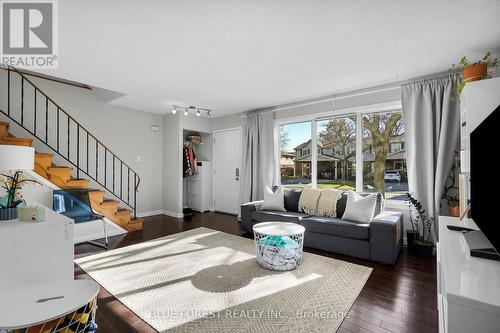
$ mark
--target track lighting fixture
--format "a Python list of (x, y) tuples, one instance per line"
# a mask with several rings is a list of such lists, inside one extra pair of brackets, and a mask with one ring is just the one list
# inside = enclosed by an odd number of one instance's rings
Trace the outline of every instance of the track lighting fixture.
[(172, 114), (176, 114), (179, 109), (182, 111), (185, 116), (187, 116), (191, 113), (193, 113), (198, 117), (199, 117), (203, 114), (204, 115), (206, 114), (207, 118), (212, 116), (212, 111), (209, 109), (199, 107), (195, 106), (190, 106), (172, 105)]

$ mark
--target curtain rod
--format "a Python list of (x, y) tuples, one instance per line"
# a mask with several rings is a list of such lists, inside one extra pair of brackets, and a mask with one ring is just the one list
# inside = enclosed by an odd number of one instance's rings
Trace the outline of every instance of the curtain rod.
[(245, 119), (250, 114), (266, 113), (270, 112), (281, 111), (314, 104), (331, 101), (342, 99), (349, 98), (371, 94), (381, 92), (401, 89), (402, 86), (420, 80), (431, 79), (450, 74), (456, 74), (460, 69), (453, 69), (451, 70), (443, 71), (421, 76), (414, 77), (409, 79), (401, 80), (396, 82), (383, 84), (356, 90), (348, 92), (335, 94), (317, 98), (307, 99), (301, 102), (296, 102), (283, 104), (261, 109), (258, 109), (245, 112), (246, 113), (240, 117)]

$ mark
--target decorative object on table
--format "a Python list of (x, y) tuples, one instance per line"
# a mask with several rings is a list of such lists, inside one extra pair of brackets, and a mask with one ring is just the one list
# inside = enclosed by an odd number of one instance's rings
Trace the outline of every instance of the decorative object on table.
[(45, 208), (40, 206), (27, 206), (25, 207), (18, 207), (18, 219), (19, 221), (30, 222), (41, 222), (45, 221)]
[[(431, 258), (433, 251), (433, 244), (430, 240), (430, 234), (433, 223), (433, 220), (426, 213), (426, 211), (419, 200), (418, 200), (409, 193), (406, 194), (408, 200), (409, 212), (410, 221), (413, 229), (415, 227), (419, 237), (417, 240), (413, 240), (412, 245), (412, 253), (417, 256), (421, 258)], [(413, 213), (416, 211), (416, 215)]]
[(276, 222), (264, 222), (253, 225), (256, 255), (256, 259), (259, 264), (266, 269), (282, 271), (293, 270), (302, 262), (303, 239), (305, 228), (294, 223)]
[(496, 67), (499, 59), (495, 58), (493, 60), (491, 52), (488, 51), (482, 59), (476, 62), (472, 62), (465, 56), (461, 58), (459, 63), (452, 67), (461, 69), (460, 73), (461, 79), (459, 84), (456, 88), (455, 94), (452, 97), (452, 101), (458, 101), (460, 95), (466, 84), (466, 83), (481, 80), (489, 77), (487, 73), (488, 67)]
[[(0, 220), (9, 220), (17, 218), (17, 206), (24, 205), (24, 201), (18, 191), (24, 183), (32, 181), (32, 182), (36, 182), (23, 177), (21, 170), (33, 170), (34, 166), (34, 148), (30, 147), (6, 145), (0, 145), (0, 171), (5, 172), (0, 175), (3, 176), (3, 185), (1, 186), (5, 191), (5, 193), (0, 194)], [(15, 171), (13, 175), (5, 171)]]
[(449, 211), (449, 215), (455, 217), (459, 217), (460, 215), (459, 189), (457, 186), (457, 175), (460, 168), (460, 155), (459, 151), (455, 151), (455, 160), (449, 175), (448, 180), (443, 192), (442, 199), (447, 201)]

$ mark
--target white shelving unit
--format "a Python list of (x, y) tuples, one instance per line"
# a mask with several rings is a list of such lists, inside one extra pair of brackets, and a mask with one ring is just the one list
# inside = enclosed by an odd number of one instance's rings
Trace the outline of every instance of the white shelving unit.
[(0, 332), (8, 332), (12, 329), (30, 327), (64, 316), (86, 305), (96, 297), (100, 288), (96, 282), (88, 280), (74, 280), (74, 263), (73, 220), (46, 208), (46, 221), (39, 222), (0, 221)]
[(500, 333), (500, 262), (481, 258), (471, 257), (468, 245), (461, 232), (448, 230), (446, 225), (464, 226), (478, 231), (477, 225), (470, 218), (460, 222), (458, 218), (443, 216), (439, 216), (439, 242), (437, 246), (437, 261), (439, 328), (439, 333), (469, 333), (473, 332), (490, 333)]
[(212, 188), (211, 181), (212, 177), (211, 173), (211, 163), (208, 161), (198, 161), (198, 174), (188, 177), (188, 207), (196, 211), (201, 212), (205, 212), (211, 209)]

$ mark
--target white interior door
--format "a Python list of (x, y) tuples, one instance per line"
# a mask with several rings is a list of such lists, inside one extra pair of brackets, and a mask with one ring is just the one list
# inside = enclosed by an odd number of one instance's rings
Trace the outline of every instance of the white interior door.
[(242, 141), (241, 140), (241, 128), (214, 132), (214, 210), (231, 214), (237, 214), (238, 210), (240, 182), (241, 158)]

